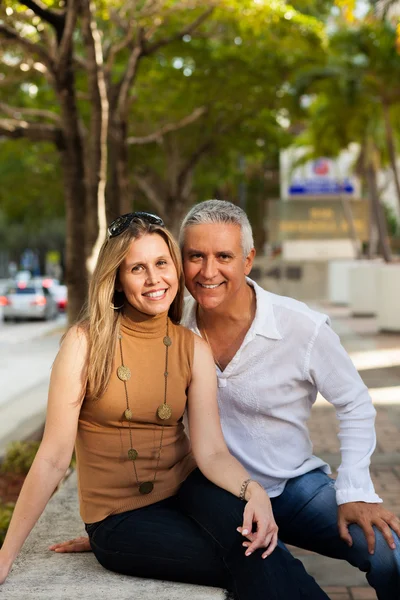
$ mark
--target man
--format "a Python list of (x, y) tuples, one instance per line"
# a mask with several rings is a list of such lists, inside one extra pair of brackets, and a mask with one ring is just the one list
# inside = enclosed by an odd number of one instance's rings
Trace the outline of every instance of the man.
[[(216, 364), (220, 413), (223, 430), (230, 451), (242, 462), (253, 478), (264, 486), (270, 497), (281, 540), (328, 556), (344, 559), (366, 572), (369, 583), (374, 587), (380, 600), (400, 599), (400, 520), (382, 507), (381, 500), (376, 494), (369, 473), (370, 458), (375, 446), (374, 418), (375, 412), (367, 390), (336, 335), (330, 328), (328, 318), (293, 299), (270, 294), (248, 278), (255, 254), (251, 229), (246, 215), (239, 207), (227, 202), (212, 200), (195, 205), (183, 221), (180, 237), (187, 289), (193, 296), (186, 302), (183, 324), (202, 336), (208, 342)], [(314, 455), (306, 423), (318, 391), (335, 406), (339, 420), (342, 461), (336, 483), (329, 477), (330, 467)], [(80, 549), (73, 541), (71, 550), (87, 549), (86, 541)], [(252, 533), (245, 535), (249, 547)]]
[[(366, 388), (325, 316), (292, 299), (268, 293), (246, 277), (250, 273), (255, 253), (250, 225), (244, 212), (228, 202), (208, 201), (195, 206), (183, 221), (180, 238), (187, 288), (193, 297), (185, 305), (184, 324), (204, 337), (209, 343), (217, 367), (219, 406), (223, 431), (230, 451), (241, 461), (252, 476), (264, 486), (271, 498), (274, 514), (282, 541), (337, 558), (343, 558), (367, 573), (368, 581), (376, 590), (380, 600), (400, 599), (400, 521), (382, 506), (369, 475), (370, 458), (375, 446), (374, 409)], [(342, 460), (336, 483), (329, 477), (330, 467), (314, 455), (306, 424), (318, 391), (335, 406), (339, 420)]]

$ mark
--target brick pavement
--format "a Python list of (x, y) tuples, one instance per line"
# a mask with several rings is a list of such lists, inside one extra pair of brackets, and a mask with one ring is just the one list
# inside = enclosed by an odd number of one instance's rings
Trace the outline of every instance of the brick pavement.
[[(377, 493), (383, 498), (386, 507), (400, 517), (400, 335), (378, 333), (375, 318), (363, 319), (350, 318), (348, 308), (327, 306), (321, 307), (332, 319), (333, 328), (340, 336), (343, 344), (357, 365), (361, 365), (359, 372), (370, 389), (377, 412), (376, 424), (377, 434), (377, 447), (373, 457), (371, 471)], [(313, 409), (309, 425), (315, 454), (324, 458), (335, 468), (340, 462), (338, 434), (338, 424), (333, 407), (319, 397)], [(331, 600), (376, 600), (376, 593), (370, 588), (357, 585), (347, 587), (343, 586), (324, 586), (324, 573), (319, 573), (316, 578), (324, 588)], [(295, 554), (300, 558), (313, 554), (295, 548)], [(354, 569), (355, 575), (359, 573)]]

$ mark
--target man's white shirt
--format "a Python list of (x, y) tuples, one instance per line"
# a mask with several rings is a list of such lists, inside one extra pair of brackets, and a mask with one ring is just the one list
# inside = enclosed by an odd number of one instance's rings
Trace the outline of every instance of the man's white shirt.
[[(248, 283), (254, 287), (256, 296), (256, 316), (240, 348), (223, 372), (216, 366), (218, 382), (218, 400), (222, 428), (229, 450), (245, 467), (253, 478), (262, 483), (271, 498), (281, 494), (287, 481), (317, 468), (321, 468), (327, 473), (331, 472), (329, 465), (314, 455), (307, 425), (307, 421), (318, 392), (335, 407), (340, 424), (339, 436), (342, 459), (335, 486), (338, 505), (353, 501), (382, 502), (376, 493), (369, 472), (370, 458), (375, 448), (376, 440), (374, 425), (376, 413), (367, 389), (336, 334), (332, 331), (327, 315), (311, 310), (303, 302), (269, 293), (248, 278)], [(190, 296), (185, 302), (182, 324), (200, 335), (196, 320), (196, 301)]]

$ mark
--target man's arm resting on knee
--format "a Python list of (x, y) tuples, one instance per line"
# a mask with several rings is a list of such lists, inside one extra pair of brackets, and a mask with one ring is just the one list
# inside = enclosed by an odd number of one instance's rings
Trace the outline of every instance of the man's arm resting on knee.
[(371, 478), (369, 469), (371, 456), (375, 448), (376, 438), (374, 425), (376, 412), (366, 387), (347, 353), (342, 346), (338, 337), (325, 322), (320, 327), (311, 350), (308, 368), (308, 378), (328, 401), (334, 405), (340, 424), (339, 440), (340, 438), (341, 461), (335, 486), (338, 508), (338, 523), (340, 536), (351, 546), (352, 540), (348, 527), (352, 523), (357, 524), (362, 528), (366, 537), (370, 554), (374, 551), (375, 543), (374, 526), (381, 531), (389, 546), (393, 549), (394, 541), (391, 529), (400, 537), (400, 521), (395, 515), (381, 506), (382, 501), (376, 493)]

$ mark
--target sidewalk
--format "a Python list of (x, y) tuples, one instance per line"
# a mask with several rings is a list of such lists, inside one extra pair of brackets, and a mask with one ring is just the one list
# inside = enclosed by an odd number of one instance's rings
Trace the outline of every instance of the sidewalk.
[[(376, 409), (377, 447), (372, 459), (371, 473), (377, 492), (384, 501), (386, 508), (400, 516), (400, 334), (378, 334), (375, 318), (352, 318), (347, 308), (326, 305), (317, 307), (331, 317), (334, 330), (340, 335), (342, 343), (350, 355), (370, 391)], [(309, 552), (293, 549), (296, 554), (325, 589), (331, 600), (376, 600), (375, 592), (367, 585), (364, 575), (341, 561), (323, 559)], [(315, 454), (325, 459), (334, 468), (340, 464), (339, 443), (337, 436), (338, 424), (334, 410), (323, 398), (318, 398), (309, 423)]]

